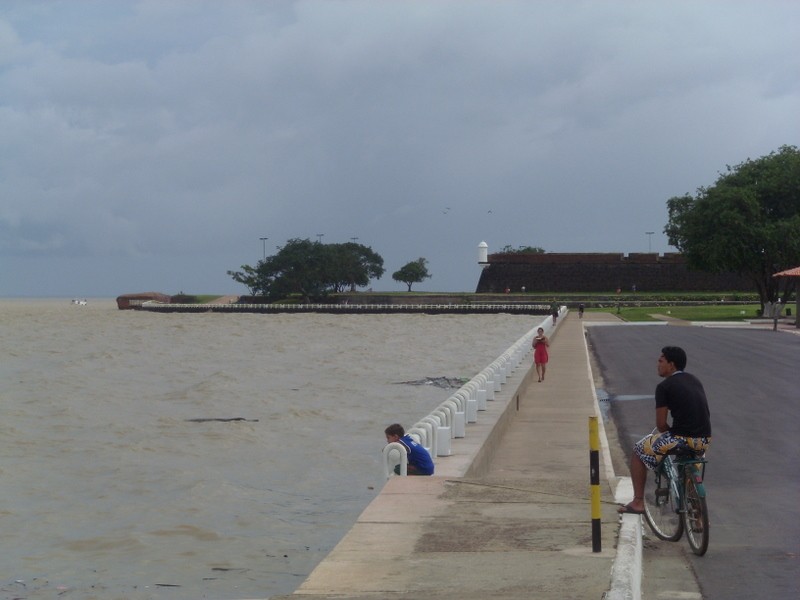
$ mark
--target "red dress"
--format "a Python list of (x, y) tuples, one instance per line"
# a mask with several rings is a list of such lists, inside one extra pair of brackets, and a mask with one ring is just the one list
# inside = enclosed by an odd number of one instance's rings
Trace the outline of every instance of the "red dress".
[(544, 364), (548, 362), (549, 358), (547, 347), (544, 341), (535, 340), (534, 349), (534, 364)]

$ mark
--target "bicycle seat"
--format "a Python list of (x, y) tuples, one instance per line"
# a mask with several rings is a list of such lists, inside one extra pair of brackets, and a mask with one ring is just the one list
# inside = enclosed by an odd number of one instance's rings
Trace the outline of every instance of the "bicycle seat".
[(686, 447), (679, 447), (671, 450), (667, 453), (680, 459), (702, 459), (704, 456), (704, 452), (698, 452), (690, 448)]

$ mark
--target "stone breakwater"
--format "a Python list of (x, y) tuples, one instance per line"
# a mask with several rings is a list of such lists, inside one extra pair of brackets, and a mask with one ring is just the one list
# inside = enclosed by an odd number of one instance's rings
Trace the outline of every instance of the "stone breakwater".
[(428, 304), (246, 304), (242, 303), (230, 304), (168, 304), (153, 302), (144, 302), (137, 310), (165, 313), (201, 313), (212, 312), (229, 314), (246, 313), (315, 313), (338, 314), (494, 314), (502, 313), (526, 315), (545, 315), (549, 313), (549, 305), (539, 304), (514, 303)]

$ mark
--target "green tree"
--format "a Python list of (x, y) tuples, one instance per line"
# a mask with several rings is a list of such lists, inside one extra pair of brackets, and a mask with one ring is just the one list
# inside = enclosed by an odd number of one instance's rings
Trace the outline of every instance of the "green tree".
[(227, 271), (234, 280), (247, 286), (251, 294), (265, 296), (273, 301), (296, 295), (301, 296), (306, 302), (323, 299), (332, 291), (341, 291), (346, 285), (351, 287), (367, 285), (371, 278), (380, 278), (384, 272), (382, 258), (370, 248), (357, 244), (324, 244), (306, 239), (291, 239), (275, 254), (259, 262), (257, 267), (243, 265), (240, 271)]
[(427, 260), (421, 257), (416, 260), (408, 263), (402, 267), (391, 276), (396, 281), (405, 283), (408, 287), (409, 293), (413, 283), (418, 283), (428, 278), (432, 277), (429, 273), (427, 267)]
[(383, 258), (368, 247), (354, 243), (332, 244), (328, 249), (330, 254), (328, 274), (330, 278), (330, 282), (336, 292), (344, 291), (348, 288), (354, 292), (357, 286), (365, 286), (369, 284), (370, 279), (379, 279), (384, 273)]
[(713, 186), (699, 188), (696, 194), (670, 198), (667, 202), (669, 219), (664, 231), (670, 243), (685, 254), (689, 267), (712, 272), (733, 271), (750, 278), (758, 291), (763, 309), (780, 298), (786, 303), (793, 288), (792, 278), (773, 278), (772, 274), (800, 264), (800, 153), (795, 146), (782, 146), (778, 151), (754, 160), (749, 159), (721, 174)]
[(227, 271), (227, 274), (233, 278), (236, 281), (245, 285), (248, 289), (250, 295), (260, 295), (261, 293), (257, 269), (249, 265), (243, 265), (240, 267), (243, 271)]
[(545, 250), (540, 247), (525, 246), (521, 246), (516, 249), (509, 245), (504, 246), (498, 254), (544, 254)]

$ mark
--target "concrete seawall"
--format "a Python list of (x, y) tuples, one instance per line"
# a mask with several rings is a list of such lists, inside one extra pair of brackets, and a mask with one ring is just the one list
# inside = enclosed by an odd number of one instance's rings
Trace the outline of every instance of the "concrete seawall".
[[(466, 437), (453, 439), (451, 443), (452, 455), (444, 457), (434, 457), (436, 468), (436, 476), (453, 477), (480, 477), (486, 474), (493, 457), (517, 411), (520, 397), (527, 391), (531, 381), (535, 376), (535, 371), (530, 368), (531, 360), (529, 352), (517, 369), (510, 373), (499, 391), (495, 393), (493, 400), (486, 401), (486, 410), (479, 411), (477, 422), (468, 424)], [(535, 325), (534, 329), (540, 325), (544, 325), (552, 340), (558, 329), (544, 321), (551, 321), (548, 317)]]
[(499, 598), (509, 600), (537, 598), (639, 598), (636, 548), (626, 548), (624, 564), (615, 566), (618, 539), (629, 545), (639, 539), (638, 517), (623, 517), (623, 536), (618, 538), (619, 522), (615, 509), (614, 490), (619, 482), (610, 469), (607, 452), (601, 456), (601, 484), (604, 513), (612, 521), (602, 526), (602, 551), (593, 553), (589, 494), (588, 417), (599, 415), (581, 321), (573, 315), (559, 320), (558, 328), (551, 335), (551, 357), (545, 382), (538, 382), (528, 356), (481, 413), (476, 423), (469, 423), (466, 437), (453, 440), (451, 456), (436, 458), (436, 474), (431, 477), (392, 477), (361, 515), (353, 527), (292, 595), (272, 598), (359, 599), (395, 598), (472, 599)]
[(519, 400), (527, 391), (530, 384), (536, 376), (535, 370), (530, 367), (530, 356), (528, 361), (517, 370), (508, 380), (505, 388), (496, 397), (491, 406), (497, 410), (490, 412), (482, 413), (480, 421), (485, 422), (486, 430), (482, 435), (477, 431), (470, 431), (470, 436), (474, 435), (480, 445), (476, 452), (467, 458), (468, 466), (462, 475), (466, 477), (481, 477), (486, 475), (494, 455), (518, 409)]

